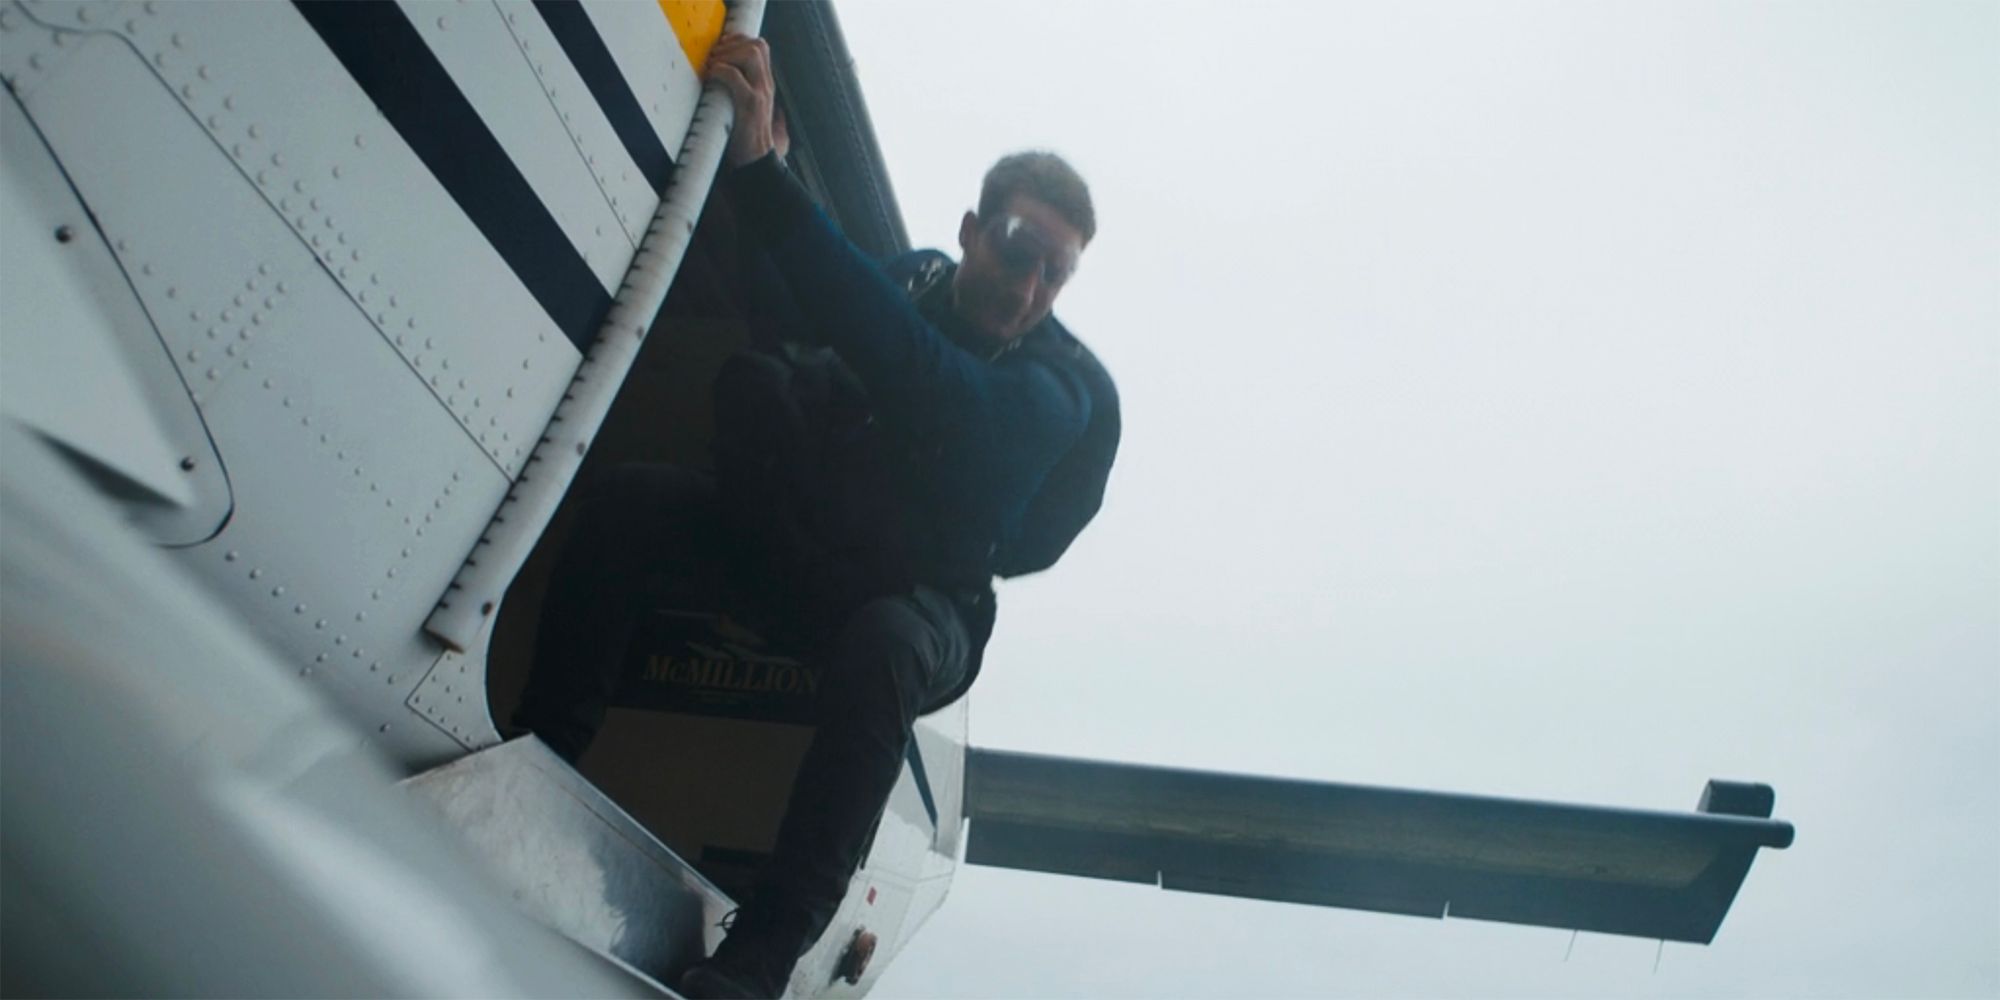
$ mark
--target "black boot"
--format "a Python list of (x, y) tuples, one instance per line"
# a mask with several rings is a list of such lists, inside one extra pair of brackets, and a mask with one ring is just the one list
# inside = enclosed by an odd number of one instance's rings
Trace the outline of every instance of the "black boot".
[(737, 911), (729, 927), (728, 934), (712, 956), (689, 968), (679, 982), (680, 993), (691, 1000), (775, 1000), (783, 995), (798, 959), (808, 945), (809, 922), (802, 916), (791, 920), (752, 907)]

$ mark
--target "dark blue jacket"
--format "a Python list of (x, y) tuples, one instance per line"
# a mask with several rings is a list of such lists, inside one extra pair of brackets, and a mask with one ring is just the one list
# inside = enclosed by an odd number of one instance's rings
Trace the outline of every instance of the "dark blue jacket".
[(1117, 395), (1112, 381), (1092, 355), (1052, 317), (1008, 347), (986, 356), (986, 346), (948, 334), (949, 259), (924, 251), (879, 266), (851, 244), (773, 156), (724, 175), (740, 219), (752, 230), (796, 306), (793, 337), (833, 348), (866, 388), (871, 410), (904, 459), (905, 478), (912, 495), (913, 562), (917, 581), (953, 591), (988, 591), (993, 575), (1018, 575), (1051, 566), (1098, 508), (1119, 435)]

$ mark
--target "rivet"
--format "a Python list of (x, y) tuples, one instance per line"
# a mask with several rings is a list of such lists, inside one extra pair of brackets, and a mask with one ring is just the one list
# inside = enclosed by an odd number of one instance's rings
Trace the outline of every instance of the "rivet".
[(193, 457), (189, 456), (181, 459), (179, 465), (183, 471), (192, 471), (196, 468), (197, 462)]
[(232, 306), (241, 307), (244, 305), (245, 298), (244, 294), (239, 292), (232, 297)]
[(141, 265), (141, 273), (147, 276), (151, 276), (155, 273), (153, 265), (149, 263), (146, 263)]
[(235, 110), (236, 104), (233, 95), (226, 95), (223, 100), (223, 107), (227, 110)]
[(288, 293), (288, 284), (284, 281), (280, 280), (276, 286), (276, 290), (280, 295)]
[(240, 340), (247, 341), (251, 339), (251, 334), (248, 328), (239, 328), (238, 333), (238, 339)]
[(228, 357), (234, 357), (238, 356), (238, 345), (232, 344), (225, 347), (225, 352)]
[(352, 251), (351, 256), (352, 261), (359, 262), (364, 258), (361, 250), (356, 249)]
[(413, 316), (408, 319), (406, 325), (410, 329), (416, 329), (418, 325), (417, 319)]
[(456, 395), (448, 395), (447, 400), (448, 406), (456, 407), (457, 403), (457, 399)]
[(577, 454), (581, 456), (585, 454), (587, 450), (587, 442), (579, 442), (575, 448)]
[(183, 37), (178, 33), (173, 33), (170, 38), (170, 44), (176, 48), (183, 48), (185, 44)]
[(324, 629), (328, 624), (326, 619), (322, 618), (316, 621), (315, 626), (316, 629)]
[(411, 555), (411, 549), (407, 548), (403, 548), (401, 551), (401, 557), (408, 559)]
[(265, 318), (263, 313), (259, 312), (257, 313), (253, 313), (251, 320), (253, 325), (261, 325), (264, 321)]
[(187, 353), (187, 360), (191, 363), (198, 362), (200, 355), (199, 351), (190, 349)]
[(506, 397), (510, 399), (515, 398), (515, 389), (511, 386), (506, 389)]
[(390, 731), (390, 724), (384, 723), (379, 727), (378, 732), (382, 733), (386, 733)]
[(371, 273), (369, 279), (370, 285), (380, 285), (380, 278), (379, 274)]
[(366, 144), (365, 139), (365, 135), (361, 134), (357, 134), (354, 139), (354, 143), (357, 148), (365, 148)]
[(224, 308), (219, 315), (219, 318), (222, 322), (227, 323), (234, 321), (235, 313), (233, 309)]
[(249, 578), (253, 580), (259, 579), (262, 575), (262, 571), (261, 568), (253, 568), (249, 574)]
[(180, 92), (184, 99), (192, 100), (194, 97), (194, 89), (191, 84), (185, 84), (180, 88)]
[(343, 167), (337, 164), (331, 168), (331, 175), (337, 179), (343, 176)]
[[(167, 65), (167, 59), (166, 52), (162, 51), (156, 53), (154, 57), (155, 66), (165, 69)], [(59, 34), (55, 40), (58, 45), (63, 44), (62, 38)], [(31, 56), (31, 65), (35, 60)]]
[(497, 607), (494, 602), (489, 601), (482, 604), (481, 611), (482, 615), (491, 615)]
[(337, 646), (343, 646), (346, 642), (346, 635), (336, 635), (333, 643)]
[(365, 622), (366, 618), (366, 612), (357, 612), (355, 616), (356, 622)]
[(272, 591), (272, 595), (275, 597), (279, 597), (283, 596), (285, 592), (285, 588), (282, 586), (275, 587)]
[(315, 234), (311, 239), (312, 245), (316, 248), (323, 247), (324, 243), (322, 236)]
[(315, 663), (324, 664), (328, 658), (327, 654), (322, 653), (315, 656)]
[(295, 191), (302, 194), (309, 193), (307, 182), (303, 179), (300, 179), (295, 182), (294, 187)]
[(170, 286), (165, 290), (166, 297), (171, 299), (177, 297), (177, 287)]
[(379, 600), (381, 596), (381, 591), (378, 589), (371, 589), (370, 595), (372, 600)]
[(338, 273), (340, 278), (344, 281), (350, 280), (351, 272), (349, 268), (345, 267), (340, 267)]
[(357, 297), (360, 302), (364, 304), (368, 303), (370, 300), (370, 293), (364, 289), (359, 292)]
[(407, 346), (408, 337), (404, 334), (398, 334), (396, 338), (396, 344), (400, 347)]
[(274, 388), (274, 380), (267, 378), (262, 381), (262, 387), (267, 390), (270, 390)]
[(123, 239), (117, 240), (117, 249), (122, 253), (128, 253), (130, 249), (129, 240)]
[(441, 30), (448, 30), (449, 26), (449, 19), (446, 17), (439, 17), (437, 21), (438, 28)]
[(230, 550), (226, 552), (224, 557), (226, 562), (234, 562), (238, 560), (240, 554), (235, 550)]
[(29, 56), (29, 65), (32, 70), (39, 70), (43, 68), (44, 61), (39, 53), (34, 53)]
[(394, 579), (397, 575), (397, 568), (392, 567), (387, 570), (387, 576)]
[(286, 408), (290, 408), (292, 405), (292, 401), (291, 397), (287, 396), (281, 399), (281, 407)]
[(209, 368), (205, 374), (206, 378), (211, 381), (215, 381), (219, 378), (219, 374), (217, 370), (213, 368)]
[(209, 67), (205, 65), (202, 65), (197, 68), (197, 75), (200, 80), (207, 81), (211, 79), (211, 75)]

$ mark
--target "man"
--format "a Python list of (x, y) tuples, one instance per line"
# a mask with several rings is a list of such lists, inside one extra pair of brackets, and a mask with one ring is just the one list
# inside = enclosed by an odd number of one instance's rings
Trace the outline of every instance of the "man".
[[(992, 578), (1042, 570), (1055, 562), (1099, 506), (1119, 434), (1117, 392), (1101, 366), (1050, 314), (1096, 224), (1087, 187), (1052, 153), (1003, 158), (985, 178), (978, 209), (961, 219), (960, 262), (926, 251), (877, 266), (840, 235), (782, 163), (788, 140), (776, 106), (768, 49), (762, 40), (729, 34), (712, 49), (709, 73), (729, 89), (737, 113), (720, 184), (761, 264), (760, 297), (789, 296), (783, 335), (837, 354), (835, 372), (817, 382), (779, 360), (727, 367), (718, 388), (717, 485), (677, 469), (624, 469), (588, 498), (545, 611), (536, 668), (518, 720), (571, 760), (580, 755), (602, 718), (605, 675), (552, 664), (615, 664), (631, 633), (632, 610), (616, 591), (653, 561), (677, 563), (687, 588), (751, 594), (766, 615), (783, 619), (822, 667), (821, 723), (800, 768), (767, 869), (715, 955), (687, 972), (681, 992), (694, 997), (778, 997), (798, 959), (827, 928), (898, 777), (915, 717), (953, 702), (971, 685), (994, 620)], [(811, 412), (820, 423), (854, 407), (817, 405), (848, 382), (864, 413), (837, 433), (787, 436), (767, 411)]]

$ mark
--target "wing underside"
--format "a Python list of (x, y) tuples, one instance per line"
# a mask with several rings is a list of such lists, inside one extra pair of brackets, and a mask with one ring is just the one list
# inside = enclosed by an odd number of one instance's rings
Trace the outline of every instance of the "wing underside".
[(1434, 917), (1460, 917), (1702, 943), (1712, 941), (1759, 848), (1789, 846), (1793, 827), (1770, 819), (1772, 796), (1769, 787), (1712, 781), (1696, 813), (1653, 812), (1181, 770), (973, 749), (967, 759), (968, 863), (1159, 885), (1169, 889)]

